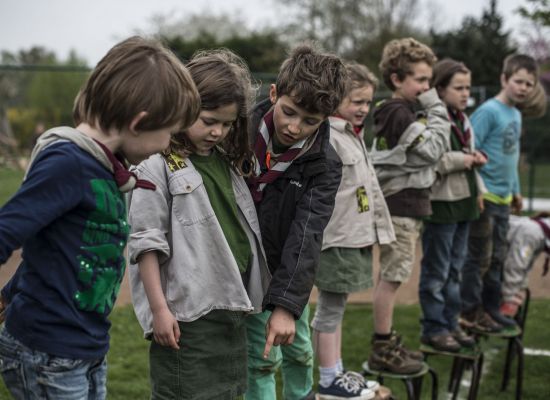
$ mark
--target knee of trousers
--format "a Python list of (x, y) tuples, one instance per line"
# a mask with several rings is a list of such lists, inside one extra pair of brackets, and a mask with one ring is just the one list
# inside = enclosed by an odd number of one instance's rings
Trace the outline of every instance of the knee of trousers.
[(271, 357), (267, 359), (262, 359), (250, 357), (248, 359), (248, 370), (250, 377), (261, 377), (267, 375), (273, 374), (279, 369), (282, 364), (282, 357)]

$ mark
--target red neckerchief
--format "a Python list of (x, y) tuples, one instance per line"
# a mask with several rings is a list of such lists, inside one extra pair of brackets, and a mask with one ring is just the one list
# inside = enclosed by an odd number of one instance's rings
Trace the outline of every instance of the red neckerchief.
[[(360, 125), (358, 126), (352, 125), (353, 131), (355, 134), (355, 135), (359, 137), (364, 125)], [(338, 114), (334, 114), (333, 117), (341, 119), (351, 124), (350, 122), (339, 114), (337, 113)]]
[(125, 165), (125, 160), (119, 155), (115, 155), (102, 143), (94, 139), (103, 151), (113, 166), (113, 172), (115, 181), (118, 187), (121, 192), (126, 192), (136, 188), (141, 188), (151, 190), (156, 190), (156, 185), (149, 181), (138, 178), (136, 174), (128, 170)]
[(259, 126), (254, 151), (259, 166), (256, 170), (256, 176), (248, 178), (248, 185), (255, 203), (260, 202), (263, 196), (263, 190), (266, 185), (276, 180), (288, 167), (300, 152), (302, 148), (303, 144), (293, 146), (288, 149), (282, 154), (277, 157), (277, 163), (272, 168), (271, 161), (271, 153), (267, 152), (268, 143), (272, 138), (275, 130), (273, 118), (273, 110), (271, 110), (262, 119)]
[[(471, 132), (469, 128), (464, 130), (465, 117), (462, 112), (458, 110), (454, 110), (448, 107), (448, 113), (451, 124), (452, 130), (455, 136), (459, 141), (463, 149), (469, 151), (470, 147), (471, 136)], [(460, 127), (458, 126), (457, 121), (460, 122)]]

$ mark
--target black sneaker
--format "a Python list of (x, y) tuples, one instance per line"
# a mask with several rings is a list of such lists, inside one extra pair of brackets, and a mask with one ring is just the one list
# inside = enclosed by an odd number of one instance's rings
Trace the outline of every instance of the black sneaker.
[(375, 392), (366, 388), (359, 384), (357, 380), (345, 374), (337, 375), (329, 387), (325, 387), (319, 385), (318, 394), (318, 398), (321, 400), (336, 400), (340, 399), (355, 400), (369, 400), (375, 398)]
[(343, 375), (347, 376), (351, 379), (357, 381), (359, 385), (372, 391), (375, 392), (380, 388), (380, 384), (376, 381), (370, 380), (366, 380), (364, 376), (357, 372), (353, 371), (345, 371), (344, 369)]

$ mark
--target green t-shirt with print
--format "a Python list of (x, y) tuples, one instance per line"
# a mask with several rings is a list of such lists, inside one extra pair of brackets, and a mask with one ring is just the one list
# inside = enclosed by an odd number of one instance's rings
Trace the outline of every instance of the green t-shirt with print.
[(210, 156), (203, 156), (192, 154), (190, 159), (202, 178), (212, 207), (239, 268), (240, 272), (243, 273), (247, 271), (252, 254), (248, 238), (239, 220), (237, 205), (232, 185), (231, 177), (228, 163), (222, 159), (217, 151), (213, 151)]

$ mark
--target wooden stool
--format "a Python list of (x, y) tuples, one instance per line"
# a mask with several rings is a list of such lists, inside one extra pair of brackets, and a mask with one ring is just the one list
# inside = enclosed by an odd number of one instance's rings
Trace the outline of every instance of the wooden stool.
[(465, 368), (470, 368), (472, 372), (470, 388), (468, 394), (467, 400), (476, 400), (482, 371), (484, 357), (483, 353), (477, 346), (472, 349), (463, 348), (458, 352), (449, 352), (436, 350), (433, 347), (422, 344), (420, 347), (420, 351), (424, 354), (426, 361), (430, 355), (440, 355), (453, 357), (453, 361), (448, 388), (448, 392), (452, 393), (452, 400), (456, 400), (460, 388), (460, 384)]
[(423, 377), (428, 373), (430, 373), (432, 385), (432, 400), (437, 400), (438, 390), (438, 380), (437, 375), (434, 370), (431, 369), (428, 364), (424, 362), (422, 368), (419, 372), (412, 374), (398, 374), (390, 372), (376, 370), (369, 368), (368, 362), (366, 360), (362, 365), (364, 375), (373, 376), (382, 386), (384, 383), (384, 379), (399, 379), (405, 384), (408, 400), (420, 400), (421, 389)]

